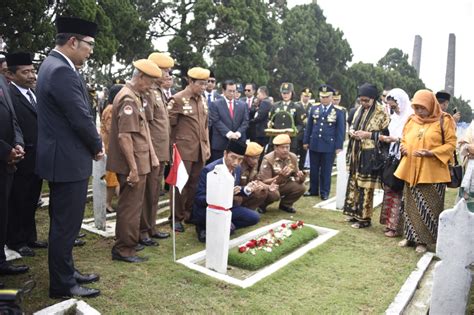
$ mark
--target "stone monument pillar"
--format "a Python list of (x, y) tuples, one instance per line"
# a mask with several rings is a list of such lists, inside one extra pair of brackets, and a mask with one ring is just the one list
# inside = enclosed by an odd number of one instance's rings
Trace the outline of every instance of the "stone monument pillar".
[(414, 45), (412, 59), (412, 65), (415, 69), (416, 70), (418, 77), (420, 74), (421, 54), (422, 46), (422, 38), (419, 34), (415, 36)]
[(456, 39), (455, 34), (451, 33), (449, 35), (447, 62), (445, 81), (445, 90), (453, 96), (454, 96), (455, 74), (455, 61), (456, 43)]
[(336, 209), (343, 209), (346, 195), (347, 185), (349, 175), (348, 175), (346, 163), (346, 147), (336, 156), (337, 172), (336, 193)]
[(227, 273), (227, 267), (231, 224), (232, 212), (228, 209), (232, 209), (233, 201), (234, 178), (224, 164), (215, 166), (215, 169), (207, 174), (206, 201), (208, 205), (206, 217), (206, 268), (216, 271), (223, 274)]
[(106, 210), (105, 206), (106, 200), (106, 185), (105, 181), (106, 167), (106, 155), (104, 158), (98, 161), (93, 161), (93, 184), (92, 182), (93, 198), (94, 222), (97, 229), (104, 231), (106, 230)]

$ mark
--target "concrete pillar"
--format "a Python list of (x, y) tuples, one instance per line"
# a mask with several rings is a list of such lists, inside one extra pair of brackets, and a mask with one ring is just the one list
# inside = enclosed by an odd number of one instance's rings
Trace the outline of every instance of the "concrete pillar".
[(455, 76), (455, 63), (456, 43), (456, 39), (455, 34), (451, 33), (450, 35), (449, 33), (449, 39), (447, 59), (447, 63), (445, 81), (445, 90), (453, 96), (454, 96)]
[(414, 45), (412, 59), (412, 65), (415, 69), (417, 73), (418, 77), (420, 74), (421, 54), (422, 46), (422, 37), (419, 35), (415, 35)]
[(92, 185), (93, 189), (93, 203), (94, 217), (95, 227), (100, 230), (105, 231), (106, 229), (106, 209), (105, 205), (106, 201), (106, 185), (105, 180), (106, 168), (106, 156), (104, 158), (98, 161), (93, 161), (93, 181)]
[(348, 175), (346, 163), (346, 148), (344, 148), (336, 157), (337, 168), (336, 197), (336, 209), (343, 209), (346, 195), (347, 184), (348, 180)]

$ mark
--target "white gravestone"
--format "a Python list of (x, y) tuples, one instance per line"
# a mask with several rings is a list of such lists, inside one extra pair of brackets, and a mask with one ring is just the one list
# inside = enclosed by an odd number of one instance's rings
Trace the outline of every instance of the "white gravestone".
[(468, 211), (465, 199), (461, 199), (453, 209), (446, 210), (441, 213), (439, 220), (437, 247), (437, 256), (442, 260), (436, 264), (434, 271), (433, 289), (431, 299), (430, 310), (430, 314), (435, 315), (440, 314), (465, 314), (468, 299), (468, 295), (471, 287), (472, 276), (470, 268), (474, 262), (474, 214)]
[(232, 213), (229, 209), (232, 207), (233, 201), (234, 178), (225, 165), (216, 165), (214, 170), (210, 171), (207, 175), (206, 200), (208, 205), (206, 219), (206, 268), (216, 271), (223, 274), (227, 273), (228, 252), (229, 248), (230, 232)]
[(344, 149), (336, 156), (337, 166), (337, 170), (336, 189), (337, 193), (336, 198), (336, 209), (343, 209), (346, 196), (346, 192), (348, 179), (348, 175), (346, 163), (346, 149)]
[(98, 161), (93, 161), (93, 184), (92, 182), (93, 190), (93, 204), (95, 227), (98, 229), (104, 231), (106, 230), (106, 210), (105, 206), (106, 200), (106, 184), (105, 180), (106, 168), (106, 158), (104, 155), (104, 158)]

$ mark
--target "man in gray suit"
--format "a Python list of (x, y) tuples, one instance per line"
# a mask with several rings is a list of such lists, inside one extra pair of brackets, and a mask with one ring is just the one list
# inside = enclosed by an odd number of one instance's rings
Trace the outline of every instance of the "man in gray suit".
[(76, 18), (59, 17), (56, 21), (57, 31), (56, 46), (42, 64), (38, 74), (37, 95), (38, 139), (36, 172), (42, 178), (48, 180), (50, 191), (50, 204), (49, 209), (50, 223), (48, 259), (50, 279), (50, 298), (62, 298), (75, 296), (84, 297), (92, 297), (100, 294), (99, 290), (84, 287), (79, 284), (97, 281), (99, 277), (94, 274), (82, 274), (75, 269), (72, 254), (73, 244), (80, 229), (85, 207), (89, 175), (92, 173), (92, 159), (98, 160), (103, 157), (102, 141), (93, 122), (89, 107), (88, 94), (84, 81), (76, 69), (82, 67), (93, 51), (97, 24)]

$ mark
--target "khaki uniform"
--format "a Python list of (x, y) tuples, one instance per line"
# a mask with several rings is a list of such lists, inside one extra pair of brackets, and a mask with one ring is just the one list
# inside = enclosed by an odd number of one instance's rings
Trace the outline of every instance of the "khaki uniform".
[[(267, 205), (279, 199), (275, 194), (269, 194), (268, 186), (259, 190), (253, 191), (250, 196), (243, 196), (241, 205), (254, 210), (258, 207), (263, 204)], [(251, 169), (244, 159), (241, 165), (241, 171), (240, 186), (243, 187), (249, 183), (258, 179), (257, 165)]]
[[(127, 83), (115, 97), (112, 113), (112, 119), (109, 142), (109, 156), (107, 162), (107, 170), (116, 172), (120, 186), (120, 194), (118, 202), (116, 230), (116, 241), (114, 247), (119, 254), (126, 257), (133, 256), (136, 254), (135, 247), (139, 241), (139, 236), (140, 218), (144, 197), (146, 181), (146, 177), (150, 172), (152, 168), (152, 154), (155, 154), (151, 145), (150, 135), (147, 123), (144, 106), (147, 102), (143, 101), (139, 93), (133, 90), (134, 89)], [(127, 184), (127, 177), (130, 171), (130, 168), (125, 157), (120, 147), (118, 137), (119, 133), (129, 133), (132, 139), (134, 156), (139, 176), (139, 181), (133, 187)]]
[(276, 184), (279, 184), (279, 189), (273, 192), (269, 192), (269, 196), (264, 205), (265, 207), (272, 202), (269, 200), (277, 200), (281, 198), (280, 202), (280, 206), (290, 207), (304, 194), (305, 190), (304, 184), (305, 176), (300, 178), (296, 177), (296, 173), (299, 171), (297, 157), (295, 154), (290, 152), (288, 158), (283, 160), (275, 157), (275, 153), (271, 152), (265, 156), (262, 162), (258, 178), (263, 181), (274, 177), (280, 174), (281, 170), (286, 166), (291, 164), (293, 166), (294, 172), (286, 177), (279, 176), (276, 180)]
[(146, 179), (145, 197), (140, 222), (140, 239), (145, 239), (150, 237), (156, 233), (155, 228), (156, 218), (161, 187), (161, 183), (163, 179), (164, 169), (170, 158), (170, 127), (165, 95), (161, 89), (159, 88), (150, 90), (147, 96), (149, 106), (147, 106), (145, 112), (148, 120), (152, 144), (155, 152), (160, 162), (160, 166), (151, 170)]
[(171, 128), (171, 143), (176, 143), (177, 147), (189, 176), (189, 178), (181, 194), (175, 188), (175, 221), (189, 220), (191, 215), (194, 198), (196, 191), (200, 173), (206, 161), (210, 155), (209, 137), (208, 128), (208, 110), (206, 100), (200, 95), (195, 97), (188, 88), (172, 96), (168, 104), (168, 108)]

